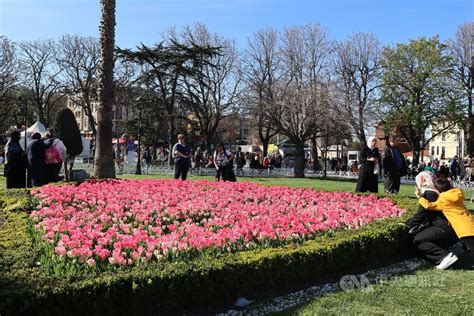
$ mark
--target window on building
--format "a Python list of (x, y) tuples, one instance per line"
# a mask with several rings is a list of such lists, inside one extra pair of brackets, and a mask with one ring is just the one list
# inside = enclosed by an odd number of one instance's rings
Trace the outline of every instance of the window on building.
[(439, 155), (439, 147), (436, 147), (436, 155)]
[(431, 148), (431, 155), (434, 156), (435, 154), (435, 148), (433, 145)]
[(244, 135), (248, 135), (249, 134), (249, 130), (248, 129), (244, 129), (243, 131)]
[(442, 146), (441, 153), (441, 159), (444, 159), (445, 157), (445, 148), (446, 147)]
[(442, 141), (446, 141), (446, 133), (442, 133)]

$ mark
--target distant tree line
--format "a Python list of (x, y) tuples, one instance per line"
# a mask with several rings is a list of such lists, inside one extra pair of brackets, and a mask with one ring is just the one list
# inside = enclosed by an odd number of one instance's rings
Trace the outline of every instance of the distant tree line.
[[(278, 30), (267, 28), (254, 32), (243, 49), (238, 50), (234, 42), (210, 31), (205, 25), (197, 23), (178, 30), (174, 28), (157, 38), (156, 44), (149, 46), (141, 44), (135, 48), (116, 48), (114, 52), (113, 77), (114, 92), (112, 104), (117, 113), (110, 112), (110, 118), (123, 125), (123, 132), (133, 133), (137, 131), (136, 112), (142, 112), (142, 136), (150, 143), (163, 140), (172, 145), (178, 132), (193, 131), (192, 139), (209, 150), (227, 117), (237, 114), (253, 124), (266, 154), (270, 143), (278, 132), (296, 145), (295, 176), (304, 176), (304, 144), (310, 141), (315, 145), (318, 138), (356, 139), (360, 146), (365, 146), (367, 131), (381, 121), (388, 131), (398, 128), (413, 150), (414, 164), (418, 161), (420, 151), (429, 143), (425, 133), (431, 125), (433, 137), (457, 124), (467, 132), (468, 153), (474, 154), (474, 120), (472, 94), (474, 67), (474, 21), (460, 25), (454, 38), (443, 42), (437, 37), (416, 39), (384, 48), (373, 33), (356, 33), (341, 41), (331, 40), (326, 29), (317, 23)], [(81, 107), (88, 119), (93, 135), (98, 133), (94, 105), (100, 98), (100, 39), (65, 34), (58, 40), (41, 40), (15, 43), (4, 36), (0, 36), (0, 133), (5, 134), (11, 127), (32, 123), (37, 119), (47, 126), (53, 125), (55, 116), (68, 100)], [(120, 123), (122, 111), (130, 111), (135, 119)]]

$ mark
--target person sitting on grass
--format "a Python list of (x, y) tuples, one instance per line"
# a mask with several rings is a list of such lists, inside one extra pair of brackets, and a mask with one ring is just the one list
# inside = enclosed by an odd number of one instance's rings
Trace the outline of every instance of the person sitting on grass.
[[(450, 254), (447, 248), (457, 242), (458, 239), (453, 229), (442, 212), (433, 212), (428, 210), (420, 204), (417, 213), (405, 223), (409, 229), (409, 234), (413, 237), (413, 242), (419, 251), (430, 261), (437, 264), (441, 263), (444, 258)], [(434, 187), (435, 175), (429, 171), (421, 171), (415, 178), (417, 188), (421, 191), (421, 195), (431, 203), (437, 200), (439, 193)], [(447, 268), (442, 266), (437, 266), (437, 268)]]
[[(453, 228), (458, 238), (462, 241), (464, 250), (469, 253), (474, 252), (474, 219), (471, 213), (464, 207), (464, 195), (461, 189), (453, 188), (448, 179), (438, 178), (434, 183), (435, 188), (440, 192), (438, 198), (435, 202), (431, 202), (420, 196), (420, 192), (417, 188), (416, 194), (419, 199), (420, 205), (427, 209), (434, 211), (441, 211), (446, 217)], [(451, 252), (438, 265), (440, 269), (448, 267), (458, 260), (457, 256)]]

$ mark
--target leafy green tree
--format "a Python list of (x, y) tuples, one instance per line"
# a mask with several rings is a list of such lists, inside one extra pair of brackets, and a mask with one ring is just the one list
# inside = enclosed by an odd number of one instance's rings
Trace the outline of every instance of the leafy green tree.
[[(453, 87), (449, 78), (453, 71), (450, 58), (446, 53), (446, 46), (439, 41), (438, 37), (430, 38), (422, 38), (412, 40), (407, 44), (398, 44), (393, 48), (385, 48), (383, 54), (383, 61), (384, 71), (381, 100), (386, 114), (384, 119), (386, 128), (390, 130), (397, 128), (406, 139), (413, 152), (413, 165), (418, 164), (421, 150), (426, 146), (433, 137), (454, 126), (456, 121), (461, 113), (459, 105), (452, 96)], [(431, 138), (425, 137), (427, 130), (430, 126), (433, 132)]]
[(74, 158), (83, 152), (83, 148), (82, 139), (80, 131), (76, 120), (72, 111), (66, 108), (61, 110), (56, 116), (55, 125), (54, 129), (58, 138), (63, 142), (67, 149), (67, 159), (64, 163), (65, 169), (66, 180), (72, 179), (72, 171), (74, 163)]
[[(145, 70), (143, 74), (137, 81), (155, 93), (156, 99), (155, 104), (160, 106), (168, 123), (168, 138), (171, 152), (172, 147), (176, 140), (176, 119), (179, 113), (177, 106), (178, 101), (182, 100), (182, 95), (179, 91), (179, 82), (182, 78), (187, 77), (199, 76), (203, 66), (210, 64), (209, 59), (219, 54), (220, 47), (215, 47), (205, 46), (189, 42), (184, 45), (172, 39), (167, 42), (162, 42), (150, 47), (142, 44), (137, 50), (123, 49), (118, 49), (118, 56), (124, 60), (136, 63), (142, 66)], [(171, 165), (171, 154), (168, 161)]]

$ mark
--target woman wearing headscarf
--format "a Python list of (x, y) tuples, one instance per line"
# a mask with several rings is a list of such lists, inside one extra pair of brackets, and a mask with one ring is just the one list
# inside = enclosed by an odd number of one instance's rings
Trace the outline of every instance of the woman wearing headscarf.
[[(447, 248), (457, 242), (458, 239), (452, 227), (442, 212), (436, 212), (430, 211), (420, 205), (419, 206), (417, 213), (405, 223), (409, 229), (409, 233), (413, 238), (413, 242), (417, 248), (427, 259), (436, 264), (438, 269), (445, 269), (449, 266), (442, 264), (443, 259), (447, 257), (450, 253)], [(437, 200), (439, 193), (435, 188), (434, 183), (436, 178), (433, 172), (427, 171), (422, 171), (415, 178), (417, 188), (420, 192), (421, 196), (428, 200), (429, 202), (433, 202)]]
[(5, 147), (5, 166), (4, 173), (6, 177), (6, 185), (7, 189), (12, 188), (26, 188), (26, 170), (27, 166), (25, 153), (21, 147), (19, 141), (21, 137), (19, 131), (13, 131)]
[(359, 176), (358, 181), (355, 192), (369, 192), (378, 193), (378, 178), (379, 168), (380, 154), (378, 149), (376, 146), (377, 140), (376, 138), (372, 138), (369, 145), (364, 148), (361, 153), (360, 161)]

